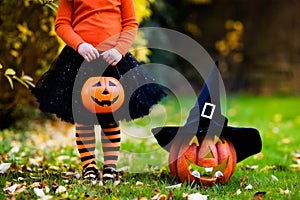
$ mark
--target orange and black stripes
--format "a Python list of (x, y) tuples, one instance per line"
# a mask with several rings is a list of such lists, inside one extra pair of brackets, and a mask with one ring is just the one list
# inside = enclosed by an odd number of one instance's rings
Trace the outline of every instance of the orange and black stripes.
[(104, 169), (107, 168), (111, 168), (115, 169), (117, 164), (120, 146), (121, 138), (120, 129), (117, 123), (111, 123), (105, 126), (101, 125), (102, 131), (101, 139), (104, 158)]
[(77, 148), (79, 152), (82, 163), (83, 169), (87, 168), (90, 163), (96, 163), (95, 160), (95, 153), (94, 155), (95, 150), (95, 146), (96, 140), (95, 136), (94, 127), (93, 125), (81, 125), (77, 124), (75, 128), (76, 128), (76, 140)]

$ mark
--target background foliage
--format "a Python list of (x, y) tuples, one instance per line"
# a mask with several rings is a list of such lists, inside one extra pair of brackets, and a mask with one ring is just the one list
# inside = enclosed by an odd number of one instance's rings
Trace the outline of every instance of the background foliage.
[[(300, 32), (300, 26), (298, 18), (300, 6), (300, 2), (296, 0), (287, 1), (279, 0), (275, 1), (245, 0), (240, 1), (234, 0), (135, 0), (138, 18), (141, 23), (140, 26), (156, 26), (174, 29), (186, 34), (196, 40), (208, 51), (212, 58), (220, 62), (220, 69), (226, 88), (227, 92), (245, 92), (257, 94), (300, 94), (300, 79), (296, 78), (300, 75), (300, 60), (299, 56), (300, 48), (299, 36)], [(29, 90), (20, 84), (20, 80), (27, 81), (32, 77), (34, 83), (48, 67), (57, 55), (63, 44), (57, 37), (53, 29), (57, 0), (0, 0), (0, 39), (1, 43), (0, 50), (0, 93), (0, 128), (6, 127), (16, 119), (24, 114), (23, 109), (24, 105), (32, 105), (36, 103)], [(137, 54), (140, 60), (151, 62), (158, 62), (174, 67), (191, 80), (198, 87), (200, 81), (195, 77), (191, 67), (181, 59), (166, 52), (145, 50)], [(135, 45), (142, 45), (146, 42), (142, 34), (137, 37)], [(10, 88), (13, 82), (14, 89)]]
[[(258, 94), (300, 94), (300, 83), (297, 77), (300, 75), (300, 57), (299, 59), (300, 45), (299, 39), (300, 31), (300, 26), (298, 10), (300, 9), (300, 2), (296, 0), (287, 1), (281, 0), (272, 1), (246, 0), (155, 0), (152, 5), (153, 14), (151, 20), (147, 21), (146, 25), (164, 27), (174, 29), (190, 36), (196, 40), (208, 51), (212, 58), (220, 61), (220, 69), (228, 91), (235, 92), (246, 92)], [(181, 70), (186, 74), (193, 74), (187, 70), (181, 62), (171, 60), (166, 62), (174, 66), (178, 67), (182, 65)], [(159, 52), (153, 57), (157, 60), (162, 59)]]

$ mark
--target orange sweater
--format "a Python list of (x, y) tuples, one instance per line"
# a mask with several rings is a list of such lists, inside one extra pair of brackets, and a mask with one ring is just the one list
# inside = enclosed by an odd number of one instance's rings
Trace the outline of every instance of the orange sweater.
[(123, 56), (127, 52), (131, 45), (136, 34), (138, 26), (138, 22), (137, 22), (133, 0), (60, 0), (56, 18), (55, 29), (59, 37), (68, 45), (77, 50), (79, 44), (86, 42), (91, 44), (98, 49), (102, 51), (115, 47)]

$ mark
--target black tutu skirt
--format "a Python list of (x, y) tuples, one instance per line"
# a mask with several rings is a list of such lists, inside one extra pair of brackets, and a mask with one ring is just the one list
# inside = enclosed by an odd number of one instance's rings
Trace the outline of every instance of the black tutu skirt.
[(55, 114), (64, 121), (72, 123), (95, 124), (99, 124), (99, 118), (105, 118), (105, 114), (96, 114), (90, 112), (83, 106), (80, 93), (83, 85), (88, 78), (100, 76), (113, 77), (119, 80), (124, 89), (125, 95), (124, 102), (120, 109), (112, 113), (115, 121), (124, 120), (128, 121), (148, 115), (152, 106), (158, 103), (166, 94), (164, 87), (156, 83), (154, 78), (145, 72), (134, 57), (128, 52), (116, 66), (111, 66), (100, 58), (91, 62), (86, 62), (75, 50), (66, 45), (59, 56), (52, 64), (49, 70), (41, 76), (32, 92), (39, 103), (39, 107), (42, 111)]

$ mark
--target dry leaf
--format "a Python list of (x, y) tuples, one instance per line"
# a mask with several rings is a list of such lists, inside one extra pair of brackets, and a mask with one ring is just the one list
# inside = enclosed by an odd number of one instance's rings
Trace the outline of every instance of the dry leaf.
[(144, 184), (142, 182), (138, 181), (136, 182), (136, 186), (143, 186)]
[(73, 178), (73, 177), (77, 179), (78, 179), (82, 176), (77, 172), (62, 172), (62, 178)]
[(55, 192), (56, 194), (61, 193), (67, 192), (66, 191), (67, 189), (65, 187), (60, 185), (60, 187), (59, 185)]
[(189, 194), (187, 197), (188, 200), (207, 200), (207, 195), (203, 195), (199, 193), (195, 193), (193, 194)]
[(22, 185), (20, 184), (15, 184), (9, 187), (7, 187), (2, 190), (7, 191), (10, 193), (15, 193), (16, 190), (22, 187)]
[(168, 199), (173, 199), (171, 198), (175, 196), (175, 195), (173, 191), (171, 191), (173, 190), (169, 191), (168, 195)]
[(240, 185), (241, 187), (244, 186), (248, 177), (247, 176), (243, 176), (240, 180)]
[(114, 186), (118, 186), (121, 182), (120, 180), (115, 180), (114, 182)]
[(246, 190), (249, 190), (253, 189), (253, 186), (250, 184), (245, 187)]
[(247, 165), (246, 168), (248, 170), (254, 170), (258, 168), (260, 166), (256, 165), (251, 165), (253, 166)]
[(26, 188), (23, 184), (23, 186), (19, 188), (14, 192), (16, 193), (20, 193), (25, 191), (26, 189)]
[(35, 188), (33, 189), (35, 193), (37, 196), (42, 198), (46, 196), (43, 190), (44, 189)]
[(156, 195), (151, 198), (151, 200), (159, 200), (160, 194), (161, 193), (157, 193)]
[(184, 193), (183, 192), (182, 197), (187, 199), (190, 200), (207, 200), (207, 195), (203, 195), (199, 193), (190, 194)]
[(37, 160), (30, 158), (29, 159), (29, 164), (35, 166), (39, 166), (39, 164)]
[(290, 167), (296, 170), (300, 170), (300, 164), (291, 164)]
[(300, 159), (300, 153), (294, 153), (293, 155), (295, 160), (296, 160)]
[(18, 153), (20, 150), (20, 145), (15, 145), (8, 153), (9, 156), (13, 156), (13, 154)]
[(41, 185), (41, 183), (39, 182), (35, 182), (31, 184), (30, 187), (35, 188), (42, 186)]
[(181, 188), (182, 184), (180, 183), (178, 184), (164, 187), (167, 189), (170, 189)]
[(163, 194), (159, 196), (159, 200), (168, 200), (169, 199), (167, 195)]
[(263, 200), (264, 195), (265, 197), (266, 192), (256, 192), (254, 196), (254, 200)]
[(57, 159), (59, 161), (67, 160), (70, 159), (70, 156), (64, 155), (60, 155), (62, 156), (58, 156)]
[(293, 160), (297, 162), (298, 165), (300, 165), (300, 154), (298, 153), (299, 154), (295, 154), (297, 153), (293, 154)]
[(22, 177), (18, 177), (18, 179), (16, 180), (20, 181), (24, 181), (24, 178)]
[(0, 174), (3, 174), (10, 168), (11, 164), (12, 163), (2, 163), (0, 166)]
[(280, 188), (279, 187), (280, 193), (281, 194), (289, 194), (290, 192), (288, 189), (284, 190)]
[(272, 180), (274, 181), (278, 181), (278, 179), (275, 175), (271, 175)]
[(264, 154), (260, 152), (261, 153), (259, 153), (255, 155), (254, 154), (254, 159), (259, 160), (261, 160), (264, 156)]

